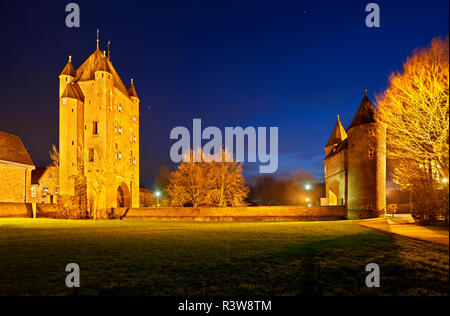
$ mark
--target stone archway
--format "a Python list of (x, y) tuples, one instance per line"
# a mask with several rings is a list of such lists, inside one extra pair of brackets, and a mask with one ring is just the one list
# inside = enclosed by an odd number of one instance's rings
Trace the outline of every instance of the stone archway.
[(117, 191), (117, 206), (118, 208), (123, 207), (127, 208), (131, 207), (131, 201), (130, 192), (127, 185), (124, 183), (122, 183), (118, 186)]
[(329, 201), (329, 205), (338, 205), (340, 204), (339, 197), (339, 181), (335, 180), (334, 180), (330, 182), (328, 195)]

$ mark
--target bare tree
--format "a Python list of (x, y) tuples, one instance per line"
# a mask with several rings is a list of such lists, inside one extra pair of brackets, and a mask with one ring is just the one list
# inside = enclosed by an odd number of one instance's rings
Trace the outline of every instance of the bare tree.
[(249, 191), (245, 184), (245, 180), (242, 174), (242, 164), (237, 163), (235, 159), (233, 159), (232, 154), (226, 150), (222, 150), (220, 159), (215, 159), (215, 157), (211, 157), (208, 167), (210, 169), (209, 174), (211, 177), (212, 182), (209, 191), (209, 196), (213, 205), (220, 207), (231, 206), (235, 207), (244, 205)]
[[(422, 195), (429, 198), (436, 195), (432, 192), (441, 187), (439, 181), (449, 176), (449, 41), (448, 37), (444, 40), (438, 38), (433, 40), (429, 48), (415, 50), (412, 56), (404, 63), (402, 71), (394, 73), (390, 76), (388, 88), (376, 98), (380, 114), (380, 120), (387, 125), (387, 135), (388, 155), (393, 165), (393, 181), (402, 188), (417, 192), (429, 192)], [(424, 207), (424, 212), (434, 212), (430, 208)]]
[[(199, 149), (195, 153), (197, 157), (201, 157), (201, 162), (193, 162), (194, 152), (190, 150), (189, 162), (183, 162), (178, 166), (177, 170), (171, 173), (167, 190), (173, 204), (178, 206), (189, 205), (194, 207), (205, 206), (215, 206), (219, 207), (230, 206), (238, 206), (243, 205), (249, 189), (245, 185), (245, 181), (242, 175), (242, 165), (233, 160), (231, 163), (216, 157), (206, 155)], [(223, 158), (227, 157), (228, 153), (222, 150), (221, 156)]]
[(194, 151), (191, 150), (190, 152), (185, 154), (188, 162), (181, 162), (177, 168), (177, 170), (171, 173), (168, 186), (168, 193), (171, 199), (171, 205), (183, 206), (187, 204), (193, 207), (206, 206), (210, 205), (208, 194), (211, 179), (208, 174), (209, 170), (206, 165), (206, 163), (203, 159), (203, 155), (199, 153), (202, 158), (202, 162), (194, 162)]

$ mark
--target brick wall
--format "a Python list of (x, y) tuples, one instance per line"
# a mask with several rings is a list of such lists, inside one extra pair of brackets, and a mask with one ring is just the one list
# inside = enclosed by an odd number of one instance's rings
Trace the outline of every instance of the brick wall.
[(0, 218), (31, 218), (32, 216), (32, 206), (31, 204), (19, 203), (0, 203)]
[(203, 221), (305, 221), (330, 220), (341, 220), (346, 219), (346, 212), (344, 206), (317, 206), (313, 207), (295, 206), (279, 206), (277, 207), (251, 207), (229, 208), (145, 208), (131, 209), (125, 214), (126, 209), (115, 209), (115, 215), (119, 217), (125, 215), (125, 219), (170, 220)]

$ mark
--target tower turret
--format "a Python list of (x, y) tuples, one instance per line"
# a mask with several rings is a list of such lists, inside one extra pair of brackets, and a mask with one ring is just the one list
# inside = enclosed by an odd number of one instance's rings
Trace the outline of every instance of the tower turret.
[(69, 56), (69, 59), (66, 65), (61, 73), (59, 77), (60, 81), (60, 88), (59, 92), (60, 98), (63, 93), (68, 83), (72, 81), (76, 75), (76, 72), (72, 63), (72, 56)]
[(128, 93), (131, 98), (135, 103), (139, 103), (139, 98), (136, 91), (134, 84), (134, 80), (132, 77), (130, 87), (128, 89)]
[(337, 119), (337, 121), (334, 128), (329, 140), (326, 146), (325, 145), (326, 156), (340, 143), (346, 139), (347, 139), (347, 134), (340, 121), (340, 118), (338, 114)]
[(84, 95), (78, 83), (72, 80), (67, 85), (60, 98), (60, 108), (59, 141), (60, 165), (59, 169), (60, 179), (60, 195), (74, 195), (74, 180), (73, 176), (77, 170), (80, 150), (83, 144), (84, 132), (83, 124), (84, 120)]
[(378, 121), (376, 110), (367, 95), (366, 89), (364, 97), (354, 118), (347, 131), (348, 137), (348, 185), (349, 189), (348, 200), (348, 211), (374, 211), (380, 213), (385, 212), (386, 202), (386, 131), (385, 126)]

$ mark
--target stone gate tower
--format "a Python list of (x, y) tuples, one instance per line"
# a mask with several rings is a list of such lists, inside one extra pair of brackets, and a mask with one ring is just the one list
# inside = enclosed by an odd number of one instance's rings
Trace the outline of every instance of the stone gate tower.
[(368, 97), (366, 92), (359, 108), (349, 128), (345, 131), (340, 122), (339, 117), (329, 141), (325, 148), (326, 156), (324, 163), (327, 196), (326, 200), (328, 205), (345, 205), (349, 212), (373, 211), (379, 214), (385, 212), (386, 202), (386, 130), (384, 125), (378, 122), (376, 110)]
[(126, 88), (106, 53), (99, 50), (99, 42), (97, 36), (97, 49), (76, 71), (72, 63), (71, 57), (60, 75), (60, 122), (59, 126), (60, 174), (60, 196), (73, 196), (75, 191), (74, 176), (81, 168), (86, 178), (87, 203), (90, 209), (94, 204), (100, 209), (104, 209), (120, 207), (139, 207), (139, 99), (132, 80), (129, 89)]

